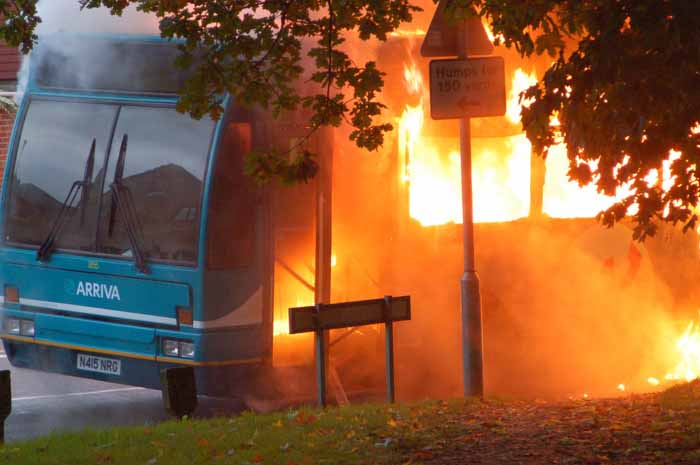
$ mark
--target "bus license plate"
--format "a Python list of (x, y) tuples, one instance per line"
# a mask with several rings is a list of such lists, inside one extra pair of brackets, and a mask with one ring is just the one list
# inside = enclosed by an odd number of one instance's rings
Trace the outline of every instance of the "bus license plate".
[(77, 367), (79, 370), (103, 373), (117, 376), (121, 374), (121, 360), (105, 358), (79, 353), (77, 357)]

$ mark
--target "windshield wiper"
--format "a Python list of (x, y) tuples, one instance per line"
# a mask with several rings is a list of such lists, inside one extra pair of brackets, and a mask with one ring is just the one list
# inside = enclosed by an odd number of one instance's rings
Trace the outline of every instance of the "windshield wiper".
[(121, 217), (126, 229), (128, 239), (130, 243), (136, 268), (144, 274), (148, 273), (143, 253), (140, 246), (141, 228), (135, 209), (132, 195), (128, 187), (124, 185), (123, 180), (124, 167), (128, 143), (128, 135), (125, 134), (122, 140), (116, 165), (114, 178), (111, 185), (112, 201), (109, 217), (108, 232), (109, 237), (113, 234), (116, 211), (120, 212)]
[(88, 187), (92, 179), (94, 165), (96, 145), (96, 139), (93, 138), (91, 146), (84, 170), (84, 175), (82, 180), (74, 181), (55, 219), (47, 236), (40, 246), (37, 252), (37, 260), (42, 261), (47, 261), (55, 245), (55, 242), (60, 232), (67, 220), (67, 214), (73, 207), (75, 201), (79, 194), (82, 194), (79, 201), (81, 210), (80, 221), (80, 226), (84, 226), (86, 210), (89, 199), (89, 191)]

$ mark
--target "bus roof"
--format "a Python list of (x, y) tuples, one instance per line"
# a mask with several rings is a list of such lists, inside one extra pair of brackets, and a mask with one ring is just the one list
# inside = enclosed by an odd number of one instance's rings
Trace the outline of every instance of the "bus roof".
[(31, 93), (112, 95), (123, 96), (145, 96), (174, 99), (191, 73), (175, 66), (175, 61), (180, 52), (178, 45), (182, 44), (182, 40), (168, 40), (158, 36), (136, 35), (53, 34), (41, 37), (30, 58), (30, 70), (27, 91)]

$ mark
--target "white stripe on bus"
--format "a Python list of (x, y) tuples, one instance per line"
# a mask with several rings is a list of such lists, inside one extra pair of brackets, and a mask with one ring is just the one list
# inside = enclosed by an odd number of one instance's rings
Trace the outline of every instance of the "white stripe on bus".
[(20, 304), (23, 305), (47, 308), (85, 314), (133, 320), (155, 323), (174, 325), (177, 323), (176, 318), (162, 317), (145, 314), (105, 309), (104, 308), (84, 306), (71, 304), (47, 301), (23, 298), (20, 297)]
[[(70, 311), (87, 314), (94, 314), (104, 316), (111, 316), (119, 318), (175, 325), (177, 323), (176, 318), (160, 317), (141, 314), (111, 310), (100, 308), (83, 306), (24, 298), (20, 298), (20, 304), (62, 310)], [(196, 329), (207, 329), (238, 326), (250, 324), (246, 322), (233, 322), (205, 321), (195, 320), (192, 326)], [(0, 303), (4, 303), (4, 296), (0, 296)], [(226, 316), (230, 318), (231, 314)]]

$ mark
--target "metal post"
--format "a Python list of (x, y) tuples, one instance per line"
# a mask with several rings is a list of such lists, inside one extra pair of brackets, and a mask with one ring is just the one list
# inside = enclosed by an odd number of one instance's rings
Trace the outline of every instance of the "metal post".
[[(480, 289), (478, 276), (475, 269), (472, 183), (472, 170), (470, 118), (466, 117), (460, 120), (461, 177), (462, 187), (464, 270), (461, 280), (461, 308), (462, 330), (463, 373), (464, 395), (483, 397), (482, 324)], [(459, 29), (460, 45), (460, 58), (464, 59), (468, 57), (466, 40), (467, 34), (467, 22), (463, 21)]]
[(384, 296), (384, 303), (385, 334), (386, 354), (386, 371), (387, 393), (387, 401), (391, 403), (395, 402), (395, 385), (394, 362), (393, 324), (390, 313), (392, 296)]
[[(323, 407), (327, 406), (326, 393), (326, 338), (323, 330), (319, 328), (317, 322), (317, 328), (315, 332), (315, 361), (316, 365), (317, 387), (318, 401), (320, 406)], [(319, 314), (322, 308), (322, 303), (316, 303), (316, 313)]]
[(0, 445), (4, 444), (4, 423), (6, 419), (10, 414), (12, 409), (11, 383), (10, 370), (5, 370), (0, 372)]

